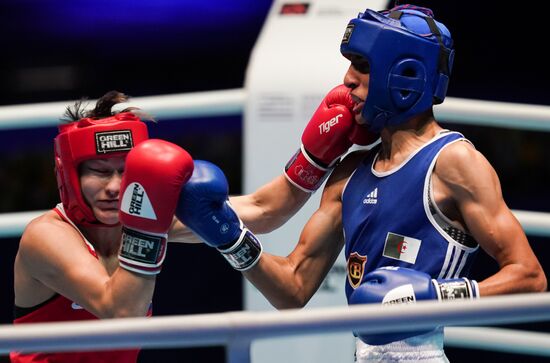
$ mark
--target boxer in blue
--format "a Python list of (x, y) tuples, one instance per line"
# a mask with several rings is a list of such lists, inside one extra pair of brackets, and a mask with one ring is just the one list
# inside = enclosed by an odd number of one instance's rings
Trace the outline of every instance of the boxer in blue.
[[(350, 304), (367, 303), (398, 304), (422, 300), (471, 299), (491, 295), (546, 291), (546, 277), (519, 223), (504, 202), (497, 174), (485, 157), (462, 135), (442, 128), (434, 118), (433, 105), (444, 102), (454, 57), (453, 42), (449, 30), (435, 19), (431, 10), (411, 5), (400, 5), (388, 11), (379, 12), (368, 9), (348, 24), (341, 45), (341, 53), (352, 62), (343, 79), (352, 102), (340, 101), (346, 108), (338, 118), (331, 114), (323, 124), (351, 120), (369, 131), (380, 134), (381, 142), (369, 151), (357, 151), (349, 154), (335, 167), (324, 188), (320, 205), (305, 226), (294, 250), (286, 258), (262, 253), (261, 243), (243, 224), (227, 201), (227, 185), (222, 171), (210, 163), (196, 162), (193, 175), (182, 191), (176, 215), (211, 246), (215, 247), (278, 308), (295, 308), (304, 306), (316, 291), (343, 248), (347, 259), (346, 293)], [(443, 350), (443, 328), (427, 331), (357, 336), (356, 362), (448, 362)], [(499, 264), (498, 272), (479, 283), (467, 278), (479, 246)], [(245, 210), (233, 199), (236, 211), (240, 214)], [(308, 156), (307, 148), (301, 152)]]

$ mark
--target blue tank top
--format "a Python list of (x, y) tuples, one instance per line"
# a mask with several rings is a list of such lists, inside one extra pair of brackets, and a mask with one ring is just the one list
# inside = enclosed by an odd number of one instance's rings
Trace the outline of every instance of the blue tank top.
[(466, 140), (461, 134), (444, 130), (414, 152), (399, 166), (387, 172), (378, 172), (374, 170), (374, 164), (379, 152), (379, 146), (369, 153), (350, 177), (344, 189), (342, 197), (342, 212), (345, 241), (345, 255), (347, 262), (346, 294), (348, 298), (355, 288), (359, 286), (367, 273), (383, 266), (401, 266), (425, 272), (435, 278), (444, 278), (467, 277), (478, 247), (472, 237), (461, 230), (442, 214), (434, 203), (431, 191), (431, 175), (440, 151), (449, 144), (461, 140)]

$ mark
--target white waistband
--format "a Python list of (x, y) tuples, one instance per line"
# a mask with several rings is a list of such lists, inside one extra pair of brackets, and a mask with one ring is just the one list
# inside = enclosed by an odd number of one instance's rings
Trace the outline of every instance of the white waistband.
[(448, 362), (443, 350), (443, 328), (441, 327), (430, 332), (387, 344), (381, 345), (369, 345), (358, 339), (356, 343), (356, 362), (360, 363), (375, 362), (435, 362)]

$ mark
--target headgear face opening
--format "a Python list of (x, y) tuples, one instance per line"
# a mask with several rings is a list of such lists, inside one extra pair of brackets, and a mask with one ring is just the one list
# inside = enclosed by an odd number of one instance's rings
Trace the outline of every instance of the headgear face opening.
[(99, 119), (84, 118), (76, 122), (60, 125), (59, 132), (54, 141), (55, 167), (58, 186), (61, 200), (66, 213), (74, 223), (88, 225), (97, 225), (102, 223), (98, 221), (82, 195), (78, 167), (84, 161), (94, 159), (104, 159), (113, 157), (126, 156), (130, 149), (141, 142), (148, 139), (148, 133), (146, 124), (133, 114), (128, 112), (123, 112), (110, 117)]
[(442, 103), (446, 94), (454, 56), (453, 43), (450, 33), (444, 25), (434, 20), (430, 9), (407, 5), (401, 5), (388, 11), (378, 12), (368, 9), (349, 22), (340, 46), (341, 53), (348, 58), (354, 55), (361, 56), (369, 62), (370, 68), (369, 88), (362, 114), (372, 131), (378, 132), (388, 126), (398, 125), (427, 110), (434, 104)]

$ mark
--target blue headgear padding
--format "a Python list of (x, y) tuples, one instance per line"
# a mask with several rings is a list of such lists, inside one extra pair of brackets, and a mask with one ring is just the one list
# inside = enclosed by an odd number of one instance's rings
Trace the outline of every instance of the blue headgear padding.
[(403, 123), (412, 117), (428, 109), (434, 104), (442, 103), (446, 95), (454, 54), (450, 32), (443, 24), (434, 20), (430, 9), (407, 5), (402, 5), (385, 12), (378, 12), (368, 9), (349, 22), (340, 47), (341, 53), (348, 58), (355, 54), (366, 59), (370, 67), (370, 76), (368, 94), (361, 114), (368, 123), (372, 131), (379, 132), (382, 128)]

